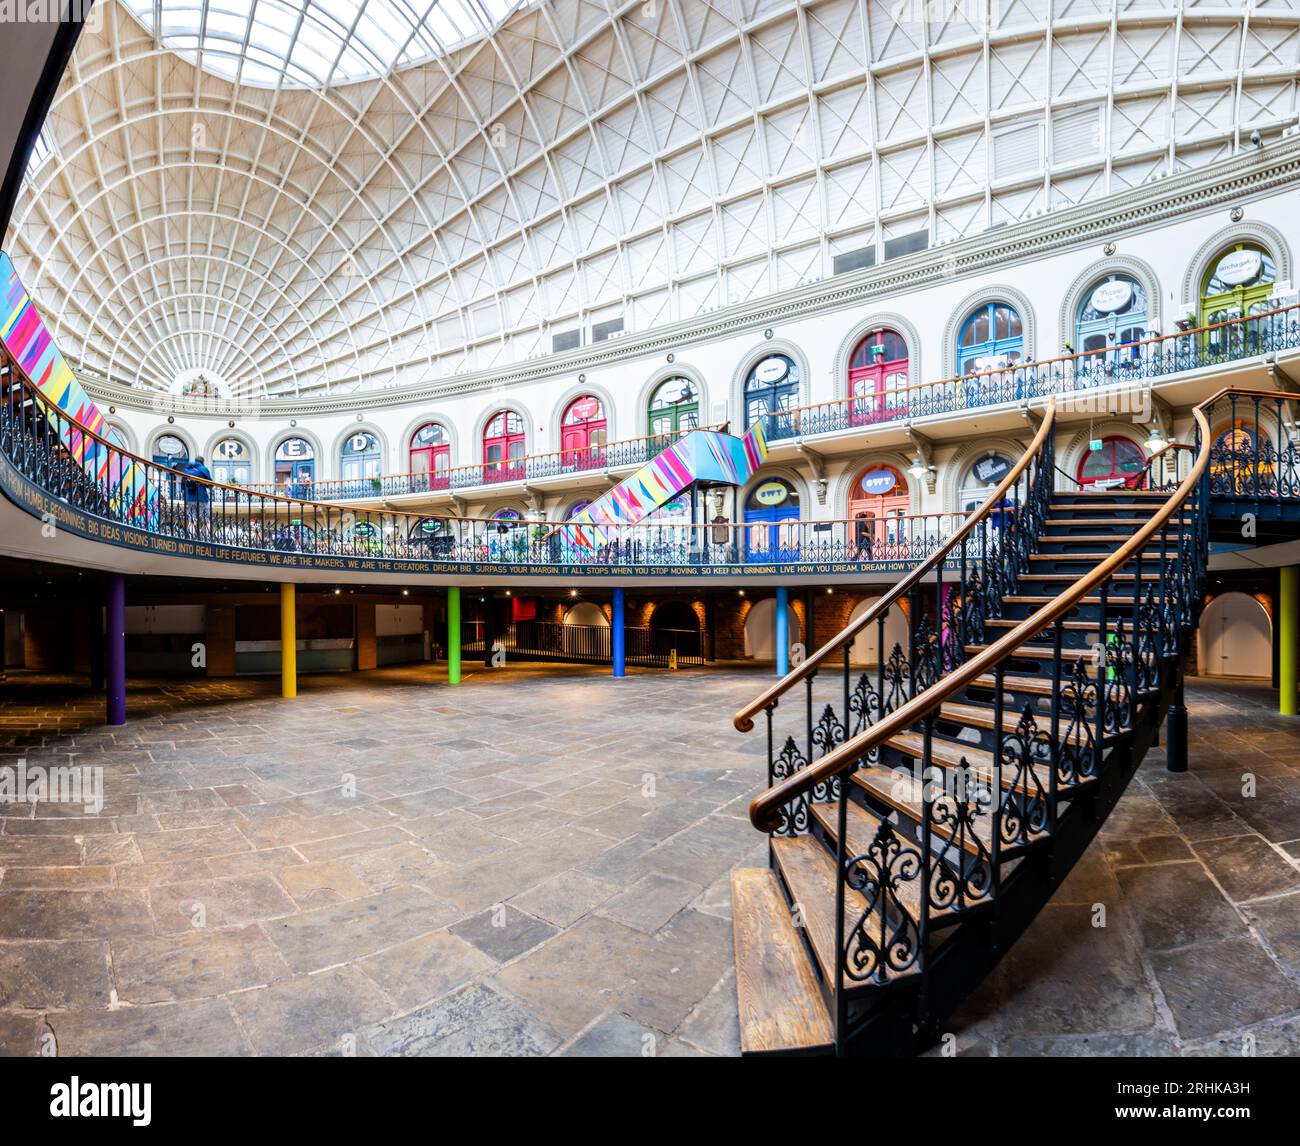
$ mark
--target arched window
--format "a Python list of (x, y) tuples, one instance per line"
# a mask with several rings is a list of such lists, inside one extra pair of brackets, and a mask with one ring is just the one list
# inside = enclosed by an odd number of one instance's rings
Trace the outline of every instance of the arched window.
[(1090, 449), (1085, 455), (1078, 468), (1078, 479), (1081, 486), (1105, 489), (1118, 487), (1131, 488), (1141, 488), (1144, 480), (1145, 456), (1141, 447), (1130, 439), (1122, 436), (1110, 436), (1101, 440), (1101, 448), (1097, 450)]
[(905, 543), (910, 499), (905, 480), (899, 470), (890, 465), (873, 465), (865, 468), (855, 476), (849, 494), (850, 541), (855, 559), (861, 561), (878, 560), (897, 555)]
[(769, 437), (789, 437), (793, 432), (793, 412), (799, 403), (800, 383), (798, 365), (784, 354), (774, 354), (760, 360), (751, 369), (745, 383), (746, 426), (751, 427), (761, 420)]
[[(1275, 264), (1270, 254), (1258, 243), (1240, 243), (1220, 253), (1202, 280), (1199, 320), (1201, 326), (1211, 326), (1264, 313), (1274, 308), (1271, 302), (1275, 287)], [(1205, 337), (1207, 347), (1233, 357), (1254, 352), (1259, 346), (1262, 332), (1257, 323), (1233, 325), (1210, 330)]]
[(1014, 464), (1013, 460), (998, 452), (988, 452), (972, 463), (964, 476), (958, 495), (958, 505), (963, 512), (970, 512), (982, 505), (992, 491), (1010, 471)]
[(216, 482), (234, 486), (251, 484), (252, 480), (252, 463), (251, 452), (245, 442), (233, 437), (227, 437), (217, 442), (213, 448), (213, 455), (210, 467)]
[[(189, 460), (189, 451), (184, 441), (174, 434), (163, 434), (156, 439), (153, 450), (153, 461), (158, 465), (172, 468)], [(175, 474), (158, 474), (165, 481), (168, 489), (168, 496), (173, 500), (179, 499), (182, 493), (181, 487), (182, 479)]]
[(382, 470), (382, 453), (380, 443), (376, 435), (366, 431), (358, 431), (347, 438), (342, 445), (340, 453), (340, 476), (345, 481), (359, 481), (366, 479), (379, 478)]
[(862, 425), (907, 415), (907, 387), (909, 375), (908, 348), (903, 336), (889, 328), (870, 332), (855, 348), (849, 363), (850, 425)]
[(278, 492), (297, 497), (307, 497), (315, 478), (314, 451), (308, 440), (298, 437), (290, 437), (281, 442), (276, 450), (274, 458), (274, 481)]
[(579, 499), (571, 504), (564, 512), (564, 520), (571, 521), (591, 504), (589, 499)]
[(800, 537), (799, 526), (800, 504), (798, 491), (787, 481), (779, 477), (757, 483), (750, 492), (745, 502), (746, 542), (746, 560), (759, 562), (793, 560), (798, 556)]
[(421, 492), (431, 489), (449, 489), (450, 467), (450, 438), (444, 426), (435, 422), (429, 422), (418, 428), (411, 437), (409, 451), (411, 483), (413, 492)]
[(562, 418), (561, 433), (561, 446), (563, 453), (563, 463), (566, 468), (579, 470), (602, 467), (605, 463), (605, 446), (607, 439), (607, 423), (602, 404), (598, 398), (592, 395), (584, 395), (573, 400), (566, 409)]
[(959, 374), (965, 375), (1001, 369), (1021, 360), (1024, 348), (1021, 316), (1012, 306), (1001, 302), (990, 302), (979, 306), (969, 313), (963, 323), (959, 336), (956, 368)]
[(1096, 283), (1083, 299), (1076, 317), (1075, 352), (1089, 356), (1079, 360), (1081, 369), (1100, 364), (1132, 362), (1141, 351), (1133, 344), (1141, 342), (1146, 335), (1148, 324), (1148, 300), (1144, 287), (1132, 276), (1113, 274)]
[(526, 439), (522, 417), (514, 411), (502, 410), (491, 416), (485, 428), (483, 438), (484, 480), (488, 482), (497, 482), (523, 479), (525, 471)]
[(409, 540), (414, 548), (426, 551), (429, 558), (450, 557), (455, 547), (456, 538), (448, 522), (439, 517), (429, 517), (418, 520), (410, 529)]
[(699, 390), (695, 383), (684, 377), (672, 377), (659, 384), (651, 395), (648, 410), (649, 433), (654, 436), (671, 437), (680, 432), (696, 428), (699, 424)]

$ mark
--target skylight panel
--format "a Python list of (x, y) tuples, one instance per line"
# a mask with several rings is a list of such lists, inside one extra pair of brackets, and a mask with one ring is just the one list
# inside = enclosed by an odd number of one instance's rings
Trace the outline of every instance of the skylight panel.
[[(350, 82), (385, 74), (397, 66), (417, 63), (491, 32), (502, 20), (529, 0), (247, 0), (246, 7), (227, 0), (219, 8), (209, 0), (122, 0), (138, 21), (171, 49), (198, 60), (214, 74), (266, 87), (288, 82), (305, 86)], [(237, 58), (248, 42), (247, 59)]]

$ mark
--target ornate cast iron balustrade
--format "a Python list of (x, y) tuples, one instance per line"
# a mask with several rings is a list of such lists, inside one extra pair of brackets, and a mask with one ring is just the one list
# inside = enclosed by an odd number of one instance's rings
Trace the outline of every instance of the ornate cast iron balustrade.
[(768, 415), (764, 426), (768, 442), (797, 437), (840, 432), (906, 419), (914, 419), (1115, 386), (1155, 381), (1188, 371), (1233, 362), (1267, 353), (1300, 348), (1300, 306), (1290, 306), (1261, 314), (1109, 348), (1105, 351), (1073, 355), (1037, 362), (1016, 363), (1001, 369), (849, 397)]
[[(835, 859), (835, 969), (823, 982), (834, 1004), (836, 1041), (841, 1047), (861, 1018), (855, 991), (919, 980), (922, 1013), (930, 951), (941, 949), (943, 930), (996, 902), (1012, 861), (1052, 845), (1063, 809), (1099, 784), (1110, 748), (1132, 739), (1140, 713), (1175, 686), (1181, 704), (1180, 656), (1198, 613), (1208, 554), (1208, 502), (1216, 482), (1204, 411), (1198, 411), (1196, 444), (1163, 450), (1147, 476), (1154, 487), (1171, 490), (1165, 502), (1130, 494), (1133, 505), (1157, 508), (1148, 526), (1115, 525), (1113, 555), (1086, 573), (1055, 575), (1071, 584), (1059, 589), (1039, 571), (1091, 560), (1077, 555), (1055, 516), (1076, 483), (1061, 484), (1053, 449), (1054, 403), (1030, 449), (957, 534), (851, 625), (734, 717), (741, 732), (761, 713), (766, 727), (769, 789), (750, 809), (754, 823), (775, 838), (816, 835)], [(1262, 447), (1249, 460), (1253, 492), (1266, 455)], [(1075, 509), (1086, 517), (1103, 501), (1076, 498)], [(979, 703), (949, 701), (970, 687)], [(1285, 466), (1277, 465), (1275, 487), (1286, 489)], [(851, 824), (875, 826), (854, 839)], [(1205, 408), (1226, 410), (1221, 396)]]
[[(864, 523), (848, 520), (696, 525), (655, 522), (594, 528), (536, 521), (446, 517), (357, 508), (304, 500), (191, 478), (179, 471), (133, 455), (109, 441), (88, 432), (30, 388), (26, 380), (12, 373), (0, 399), (0, 448), (19, 471), (48, 493), (95, 517), (141, 528), (154, 536), (272, 552), (469, 565), (538, 566), (556, 569), (640, 568), (691, 569), (728, 568), (836, 571), (846, 568), (898, 568), (912, 565), (937, 551), (960, 525), (962, 514), (934, 514)], [(994, 528), (979, 544), (995, 544), (999, 532)]]

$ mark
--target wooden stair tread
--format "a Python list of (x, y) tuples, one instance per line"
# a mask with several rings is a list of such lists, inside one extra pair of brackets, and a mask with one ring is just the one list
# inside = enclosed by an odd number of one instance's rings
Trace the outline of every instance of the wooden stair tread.
[[(1056, 654), (1051, 646), (1038, 646), (1025, 644), (1021, 646), (1011, 654), (1008, 659), (1052, 660)], [(1061, 654), (1063, 658), (1090, 658), (1095, 655), (1092, 647), (1079, 649), (1075, 648), (1061, 648)], [(972, 644), (964, 647), (968, 653), (977, 653), (989, 648), (991, 644)]]
[(812, 967), (775, 873), (767, 868), (737, 868), (731, 872), (731, 889), (737, 994), (742, 1054), (803, 1051), (807, 1054), (831, 1050), (833, 1029), (816, 974)]
[[(1048, 526), (1115, 525), (1143, 525), (1150, 521), (1150, 517), (1122, 517), (1062, 518), (1047, 516), (1044, 520), (1044, 524)], [(1176, 516), (1169, 519), (1168, 524), (1188, 523), (1191, 519), (1185, 516), (1180, 518)]]
[[(846, 801), (847, 856), (851, 857), (867, 854), (883, 819), (854, 801)], [(893, 890), (899, 904), (910, 919), (919, 926), (921, 915), (921, 891), (924, 875), (919, 873), (916, 879), (900, 882)], [(821, 803), (813, 806), (813, 814), (832, 843), (838, 843), (838, 803)], [(955, 914), (954, 907), (936, 908), (932, 906), (930, 916), (932, 920)]]
[[(1064, 581), (1073, 583), (1079, 581), (1081, 574), (1077, 573), (1038, 573), (1030, 572), (1024, 575), (1025, 579), (1035, 581)], [(1121, 581), (1130, 581), (1136, 579), (1136, 575), (1131, 573), (1114, 573), (1110, 575), (1112, 580)], [(1143, 581), (1154, 580), (1159, 580), (1162, 575), (1158, 572), (1141, 574)]]
[[(852, 773), (852, 781), (875, 799), (912, 820), (915, 824), (921, 825), (924, 813), (921, 782), (906, 773), (880, 766), (866, 766)], [(992, 814), (974, 816), (974, 830), (979, 843), (967, 837), (961, 838), (960, 845), (968, 855), (980, 858), (982, 843), (985, 857), (990, 852), (992, 841)], [(939, 825), (932, 825), (933, 834), (944, 839), (952, 839), (951, 832)]]
[[(1007, 595), (1002, 598), (1003, 603), (1027, 604), (1040, 605), (1048, 603), (1056, 599), (1054, 595)], [(1112, 595), (1108, 597), (1108, 604), (1114, 605), (1122, 602), (1127, 606), (1131, 607), (1133, 600), (1132, 596), (1124, 596)], [(1101, 606), (1101, 597), (1085, 597), (1078, 602), (1078, 606)]]
[[(791, 901), (801, 909), (806, 937), (816, 957), (824, 979), (833, 981), (835, 973), (835, 941), (836, 867), (833, 859), (820, 842), (809, 836), (773, 838), (771, 846), (790, 893)], [(868, 908), (867, 900), (858, 892), (846, 886), (844, 892), (846, 932)], [(846, 976), (843, 983), (847, 989), (865, 985)], [(894, 976), (900, 978), (920, 973), (914, 969)]]

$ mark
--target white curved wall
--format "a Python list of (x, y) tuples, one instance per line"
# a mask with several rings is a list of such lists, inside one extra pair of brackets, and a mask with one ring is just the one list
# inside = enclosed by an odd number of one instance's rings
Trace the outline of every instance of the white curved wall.
[(1272, 678), (1272, 629), (1271, 620), (1263, 604), (1249, 594), (1238, 592), (1227, 592), (1215, 597), (1203, 610), (1198, 629), (1198, 668), (1202, 674), (1212, 676)]

